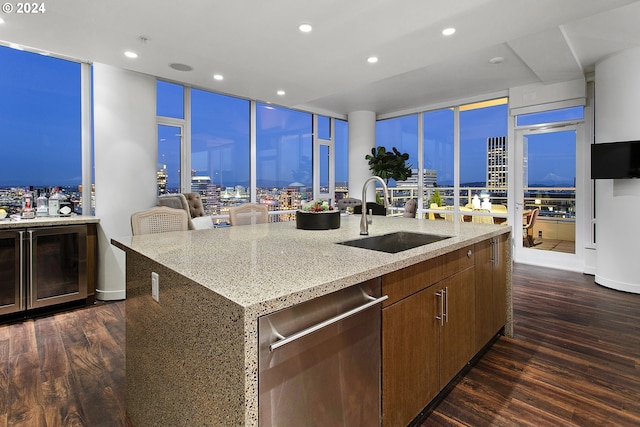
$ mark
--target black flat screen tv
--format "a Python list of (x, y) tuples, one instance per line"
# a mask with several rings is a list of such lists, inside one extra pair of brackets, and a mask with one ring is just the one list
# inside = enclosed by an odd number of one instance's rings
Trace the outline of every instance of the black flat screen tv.
[(624, 142), (591, 144), (591, 179), (611, 179), (640, 178), (640, 141), (628, 141)]

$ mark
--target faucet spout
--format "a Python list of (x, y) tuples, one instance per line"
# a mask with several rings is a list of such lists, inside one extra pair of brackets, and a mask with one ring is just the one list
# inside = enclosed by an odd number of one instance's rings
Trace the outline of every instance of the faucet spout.
[(378, 176), (373, 176), (368, 178), (363, 185), (362, 192), (362, 215), (360, 225), (360, 235), (368, 235), (368, 225), (371, 223), (372, 219), (367, 217), (366, 200), (366, 192), (368, 185), (372, 182), (376, 181), (380, 182), (383, 188), (383, 197), (384, 207), (388, 209), (389, 203), (388, 201), (389, 197), (388, 188), (384, 180)]

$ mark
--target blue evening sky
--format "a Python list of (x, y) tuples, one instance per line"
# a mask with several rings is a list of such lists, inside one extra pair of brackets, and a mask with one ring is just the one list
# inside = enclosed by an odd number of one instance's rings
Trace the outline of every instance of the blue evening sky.
[[(81, 182), (80, 157), (80, 64), (3, 47), (0, 47), (0, 186), (60, 186), (77, 185)], [(192, 93), (192, 168), (196, 174), (210, 176), (215, 184), (224, 186), (249, 185), (249, 112), (250, 102), (246, 100), (194, 89)], [(295, 181), (311, 186), (312, 152), (311, 148), (312, 114), (258, 103), (257, 114), (257, 169), (259, 186), (285, 186)], [(507, 105), (460, 112), (461, 158), (461, 184), (486, 181), (486, 138), (507, 135)], [(549, 184), (572, 185), (575, 175), (575, 135), (567, 131), (529, 137), (529, 184)], [(438, 170), (438, 185), (453, 185), (453, 112), (449, 109), (424, 113), (425, 153), (425, 167)], [(377, 144), (409, 153), (412, 166), (417, 169), (417, 114), (377, 122)], [(159, 130), (160, 161), (167, 164), (170, 187), (176, 185), (179, 174), (179, 149), (176, 128), (162, 126)], [(182, 86), (159, 82), (157, 111), (159, 115), (184, 118)], [(338, 142), (336, 148), (336, 182), (347, 181), (346, 145)], [(341, 121), (337, 126), (338, 141), (347, 141), (346, 125)], [(320, 121), (320, 136), (328, 138), (328, 119), (323, 117)], [(548, 116), (538, 114), (522, 119), (540, 123), (548, 120)], [(577, 114), (575, 109), (568, 114)]]

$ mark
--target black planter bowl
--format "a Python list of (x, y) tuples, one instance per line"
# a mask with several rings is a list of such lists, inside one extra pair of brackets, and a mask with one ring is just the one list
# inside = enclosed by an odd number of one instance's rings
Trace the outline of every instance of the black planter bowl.
[(340, 228), (340, 210), (320, 212), (307, 212), (298, 210), (296, 214), (296, 229), (313, 230), (324, 230)]

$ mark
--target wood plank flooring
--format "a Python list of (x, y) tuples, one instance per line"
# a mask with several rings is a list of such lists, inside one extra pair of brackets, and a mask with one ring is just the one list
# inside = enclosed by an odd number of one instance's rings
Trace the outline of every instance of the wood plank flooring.
[[(417, 425), (428, 426), (640, 426), (640, 296), (611, 290), (594, 284), (592, 276), (516, 264), (514, 274), (514, 339), (500, 338), (465, 376), (459, 379), (449, 394)], [(124, 302), (102, 304), (15, 324), (0, 326), (0, 426), (48, 427), (57, 426), (130, 426), (125, 414)]]
[(41, 427), (64, 426), (84, 426), (113, 427), (129, 425), (125, 413), (124, 302), (106, 303), (0, 327), (0, 426)]
[(640, 426), (640, 295), (619, 292), (596, 285), (592, 276), (516, 264), (514, 274), (514, 339), (501, 337), (466, 375), (460, 379), (452, 390), (420, 426)]

